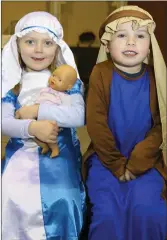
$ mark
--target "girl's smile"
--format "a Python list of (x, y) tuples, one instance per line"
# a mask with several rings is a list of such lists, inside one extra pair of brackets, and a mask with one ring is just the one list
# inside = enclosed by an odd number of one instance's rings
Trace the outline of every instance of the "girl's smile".
[(33, 57), (31, 58), (35, 61), (40, 61), (40, 62), (44, 60), (46, 58), (37, 58)]

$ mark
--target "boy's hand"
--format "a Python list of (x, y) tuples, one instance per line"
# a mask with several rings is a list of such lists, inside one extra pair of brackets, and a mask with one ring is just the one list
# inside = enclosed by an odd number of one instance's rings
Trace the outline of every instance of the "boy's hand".
[(15, 116), (16, 119), (37, 119), (38, 114), (39, 104), (33, 104), (35, 105), (28, 106), (24, 106), (20, 108), (20, 109), (16, 111)]
[(125, 180), (128, 181), (136, 179), (136, 176), (131, 173), (127, 168), (125, 171)]
[(34, 136), (40, 140), (46, 143), (56, 143), (56, 141), (59, 129), (55, 121), (41, 120), (37, 121), (32, 121), (29, 125), (28, 131), (31, 136)]
[(123, 174), (119, 179), (119, 181), (124, 182), (125, 182), (125, 174)]
[(120, 177), (119, 180), (122, 182), (129, 181), (137, 178), (136, 177), (136, 176), (131, 173), (127, 168), (125, 171), (125, 174)]

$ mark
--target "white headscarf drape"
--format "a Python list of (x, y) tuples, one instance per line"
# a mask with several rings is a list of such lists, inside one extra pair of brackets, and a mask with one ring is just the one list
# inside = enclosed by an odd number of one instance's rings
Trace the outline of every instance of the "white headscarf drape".
[[(56, 58), (56, 62), (55, 66), (58, 66), (62, 64), (67, 64), (72, 66), (78, 72), (75, 62), (73, 54), (69, 47), (63, 39), (63, 29), (56, 17), (46, 12), (33, 12), (26, 15), (18, 21), (15, 28), (15, 32), (7, 43), (4, 47), (2, 53), (2, 97), (4, 97), (8, 91), (14, 87), (15, 85), (19, 83), (21, 79), (22, 69), (19, 63), (19, 59), (17, 43), (16, 41), (18, 37), (21, 37), (30, 32), (35, 31), (45, 33), (47, 32), (49, 35), (55, 42), (60, 47), (61, 51), (58, 51), (58, 54)], [(79, 73), (78, 76), (79, 79)]]

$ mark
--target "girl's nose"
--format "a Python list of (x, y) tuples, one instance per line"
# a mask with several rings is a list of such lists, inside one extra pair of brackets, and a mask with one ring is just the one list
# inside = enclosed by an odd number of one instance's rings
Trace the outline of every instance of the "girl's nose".
[(35, 50), (34, 48), (35, 52), (41, 52), (39, 53), (43, 52), (43, 47), (42, 43), (37, 43), (35, 46)]

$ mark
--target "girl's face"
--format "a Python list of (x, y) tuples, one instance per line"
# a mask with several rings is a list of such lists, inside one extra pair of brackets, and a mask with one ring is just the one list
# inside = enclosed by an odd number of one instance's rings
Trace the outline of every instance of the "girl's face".
[(33, 31), (18, 39), (18, 46), (21, 57), (23, 61), (26, 66), (26, 70), (29, 71), (40, 71), (46, 69), (50, 66), (53, 61), (55, 57), (57, 47), (58, 47), (55, 42), (51, 39), (47, 33), (41, 33)]
[(146, 25), (136, 30), (133, 30), (132, 25), (132, 21), (131, 21), (119, 25), (118, 31), (114, 34), (113, 33), (112, 38), (108, 45), (106, 51), (110, 52), (110, 54), (116, 66), (122, 70), (130, 73), (137, 72), (141, 66), (141, 63), (145, 60), (149, 53), (150, 40), (150, 36), (147, 30), (147, 29)]

